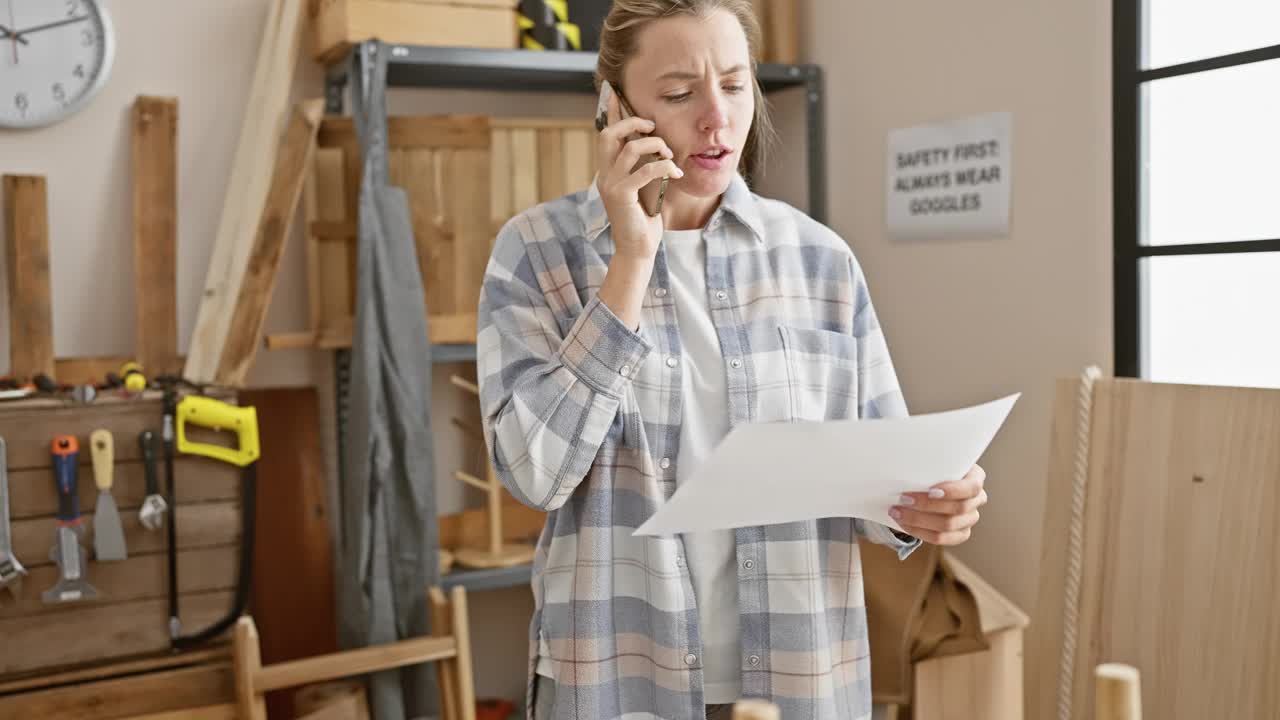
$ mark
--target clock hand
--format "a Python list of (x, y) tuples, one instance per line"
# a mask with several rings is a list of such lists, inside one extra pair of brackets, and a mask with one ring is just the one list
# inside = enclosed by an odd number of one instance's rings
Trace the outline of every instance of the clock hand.
[(88, 19), (88, 14), (71, 18), (23, 29), (16, 31), (12, 31), (12, 36), (17, 40), (21, 40), (30, 34), (65, 25), (82, 21)]
[[(18, 42), (19, 38), (17, 34), (10, 31), (10, 33), (12, 40), (12, 47), (13, 61), (15, 66), (19, 63), (18, 52)], [(14, 13), (12, 0), (8, 0), (9, 20), (11, 25), (16, 25), (16, 21), (14, 18)]]
[(0, 25), (0, 39), (8, 38), (12, 38), (16, 41), (26, 46), (29, 42), (25, 37), (19, 37), (5, 26)]

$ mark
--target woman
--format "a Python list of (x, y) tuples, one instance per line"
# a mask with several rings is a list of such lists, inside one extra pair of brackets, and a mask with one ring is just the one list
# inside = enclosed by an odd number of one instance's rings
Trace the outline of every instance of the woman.
[[(633, 537), (632, 532), (683, 482), (734, 424), (905, 415), (905, 407), (860, 268), (844, 240), (788, 205), (753, 195), (737, 170), (758, 157), (769, 124), (754, 73), (759, 31), (749, 0), (615, 0), (602, 34), (596, 84), (608, 80), (639, 117), (621, 120), (616, 100), (609, 103), (609, 125), (599, 134), (597, 179), (587, 190), (529, 209), (506, 224), (496, 242), (480, 298), (479, 374), (490, 455), (506, 487), (521, 501), (548, 512), (534, 566), (535, 615), (531, 624), (530, 718), (727, 718), (726, 706), (741, 697), (769, 697), (788, 719), (868, 718), (872, 706), (857, 538), (863, 535), (907, 555), (921, 540), (953, 545), (966, 539), (985, 498), (981, 468), (924, 494), (907, 495), (894, 513), (906, 536), (874, 523), (844, 518), (665, 537)], [(651, 218), (641, 207), (637, 190), (663, 175), (671, 178), (660, 215)], [(662, 158), (634, 171), (638, 159), (651, 152)]]

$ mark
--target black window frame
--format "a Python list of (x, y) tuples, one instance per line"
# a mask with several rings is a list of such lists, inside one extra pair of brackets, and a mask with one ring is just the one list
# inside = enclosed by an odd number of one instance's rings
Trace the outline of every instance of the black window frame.
[(1145, 151), (1143, 146), (1144, 86), (1151, 81), (1280, 59), (1280, 44), (1150, 69), (1142, 68), (1146, 0), (1113, 0), (1113, 183), (1114, 363), (1116, 376), (1141, 378), (1146, 360), (1142, 339), (1146, 328), (1142, 291), (1142, 267), (1145, 258), (1160, 256), (1264, 252), (1280, 252), (1280, 239), (1250, 239), (1208, 238), (1193, 244), (1169, 245), (1141, 245), (1141, 227), (1144, 183), (1141, 172)]

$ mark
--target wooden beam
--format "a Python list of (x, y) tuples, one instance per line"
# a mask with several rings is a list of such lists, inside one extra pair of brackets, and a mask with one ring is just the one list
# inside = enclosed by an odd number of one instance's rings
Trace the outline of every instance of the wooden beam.
[(254, 78), (220, 220), (186, 364), (183, 373), (187, 379), (198, 382), (215, 382), (238, 298), (267, 198), (271, 177), (268, 163), (275, 157), (286, 112), (301, 29), (302, 0), (274, 0), (262, 38)]
[(399, 667), (455, 657), (458, 644), (454, 637), (435, 637), (426, 636), (266, 666), (253, 674), (252, 687), (256, 694), (316, 682), (321, 682)]
[(216, 375), (217, 383), (228, 386), (239, 386), (243, 384), (256, 352), (282, 257), (316, 145), (316, 135), (323, 112), (323, 99), (301, 101), (296, 107), (278, 154), (270, 190), (240, 288)]
[[(392, 116), (387, 118), (387, 136), (388, 146), (397, 150), (459, 148), (488, 149), (490, 140), (490, 117), (483, 115), (455, 114), (456, 115)], [(353, 119), (348, 116), (326, 116), (322, 124), (318, 140), (320, 147), (334, 147), (359, 146)]]
[(229, 647), (215, 643), (210, 649), (195, 650), (176, 655), (166, 652), (162, 654), (117, 661), (85, 668), (76, 668), (63, 671), (43, 671), (37, 676), (25, 677), (0, 683), (0, 696), (25, 691), (76, 684), (86, 684), (141, 673), (151, 673), (193, 665), (230, 661)]
[[(142, 674), (0, 697), (0, 718), (39, 718), (43, 720), (86, 720), (90, 718), (128, 718), (140, 715), (227, 703), (233, 695), (232, 663), (222, 662)], [(84, 611), (96, 615), (101, 625), (69, 620), (66, 625), (76, 625), (88, 640), (94, 635), (109, 636), (102, 628), (137, 624), (137, 620), (122, 613), (118, 618), (103, 612), (104, 607)], [(221, 599), (214, 598), (215, 614), (225, 611), (225, 607), (217, 604)], [(161, 628), (160, 635), (167, 635), (167, 630)]]
[(40, 372), (52, 376), (55, 370), (52, 326), (47, 189), (46, 179), (41, 176), (22, 176), (4, 175), (3, 180), (4, 222), (9, 293), (10, 333), (10, 374), (19, 377), (29, 377)]
[(175, 372), (180, 368), (177, 349), (176, 247), (177, 235), (177, 131), (178, 106), (176, 98), (138, 96), (133, 107), (133, 209), (135, 308), (135, 354), (144, 371), (150, 375)]

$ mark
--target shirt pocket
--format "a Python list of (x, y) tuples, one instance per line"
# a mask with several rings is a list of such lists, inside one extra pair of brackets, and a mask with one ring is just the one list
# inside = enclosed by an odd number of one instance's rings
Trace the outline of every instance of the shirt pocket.
[(791, 421), (819, 421), (856, 418), (858, 414), (858, 380), (857, 339), (851, 335), (820, 329), (779, 326), (787, 376), (787, 386), (789, 401), (789, 416)]

